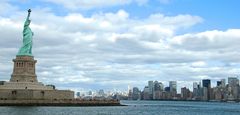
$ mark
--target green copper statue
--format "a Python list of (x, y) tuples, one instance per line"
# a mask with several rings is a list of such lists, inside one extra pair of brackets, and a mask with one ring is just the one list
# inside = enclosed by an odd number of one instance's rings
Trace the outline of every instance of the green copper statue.
[(23, 35), (23, 44), (18, 53), (17, 56), (32, 56), (32, 41), (33, 33), (30, 28), (29, 26), (31, 22), (31, 20), (29, 19), (31, 11), (31, 9), (28, 10), (28, 15), (24, 24)]

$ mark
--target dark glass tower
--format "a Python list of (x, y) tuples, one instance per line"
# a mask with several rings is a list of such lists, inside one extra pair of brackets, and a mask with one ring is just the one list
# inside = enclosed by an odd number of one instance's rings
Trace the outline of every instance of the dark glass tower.
[(204, 79), (202, 80), (203, 90), (204, 100), (209, 100), (210, 98), (211, 82), (209, 79)]
[(211, 81), (208, 79), (203, 79), (202, 82), (203, 87), (210, 88), (211, 88)]

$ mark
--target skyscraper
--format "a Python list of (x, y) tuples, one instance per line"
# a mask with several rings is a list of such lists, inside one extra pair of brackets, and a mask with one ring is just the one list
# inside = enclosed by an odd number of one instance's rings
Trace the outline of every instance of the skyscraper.
[(221, 85), (221, 81), (217, 81), (217, 86), (220, 87)]
[(147, 86), (145, 86), (143, 92), (143, 99), (145, 100), (149, 100), (150, 99), (149, 96), (149, 87)]
[(170, 92), (172, 97), (175, 97), (177, 93), (177, 82), (175, 81), (171, 81), (169, 82)]
[(211, 83), (210, 79), (203, 79), (202, 82), (202, 86), (207, 88), (211, 88)]
[(221, 79), (221, 86), (224, 87), (226, 86), (226, 80), (225, 79)]
[(239, 79), (236, 77), (229, 77), (228, 80), (228, 86), (229, 96), (231, 96), (235, 99), (237, 99), (239, 96), (239, 89), (240, 91), (239, 84)]
[(79, 91), (78, 93), (77, 91), (76, 96), (79, 98), (81, 96)]
[(231, 87), (239, 85), (239, 79), (236, 77), (229, 77), (228, 80), (229, 87), (230, 85)]
[(191, 95), (191, 93), (189, 89), (185, 87), (184, 87), (182, 88), (181, 89), (181, 98), (184, 100), (189, 99)]
[(132, 98), (132, 100), (136, 100), (140, 99), (140, 91), (137, 87), (133, 87)]
[(153, 89), (154, 85), (153, 81), (148, 81), (149, 94), (149, 98), (152, 99), (153, 99)]
[(198, 82), (193, 82), (193, 90), (198, 88), (198, 84), (199, 86)]
[(101, 88), (98, 92), (99, 97), (100, 96), (104, 96), (104, 90), (102, 89)]
[(203, 99), (205, 100), (209, 100), (210, 99), (210, 95), (211, 83), (210, 79), (204, 79), (202, 80), (203, 90)]
[(220, 81), (217, 81), (217, 86), (220, 87), (225, 87), (226, 86), (226, 82), (225, 79), (221, 79)]
[(155, 81), (154, 84), (153, 97), (153, 99), (160, 99), (160, 94), (162, 90), (163, 92), (163, 84), (161, 82)]
[(201, 89), (202, 91), (201, 86), (201, 82), (194, 82), (193, 85), (193, 98), (197, 100), (200, 100), (202, 95)]

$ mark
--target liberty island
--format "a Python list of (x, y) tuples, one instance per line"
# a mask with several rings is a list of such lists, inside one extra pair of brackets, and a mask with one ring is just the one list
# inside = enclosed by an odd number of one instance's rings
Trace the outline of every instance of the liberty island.
[(3, 106), (42, 106), (40, 105), (49, 106), (67, 106), (65, 105), (72, 106), (100, 106), (102, 105), (107, 106), (120, 105), (120, 102), (116, 100), (91, 100), (93, 101), (75, 99), (74, 96), (74, 91), (68, 90), (60, 90), (56, 89), (54, 85), (44, 85), (43, 83), (39, 82), (38, 81), (36, 73), (36, 69), (35, 66), (37, 62), (32, 54), (33, 34), (33, 33), (30, 27), (29, 27), (31, 22), (30, 17), (31, 9), (28, 10), (28, 15), (24, 24), (23, 35), (23, 42), (22, 46), (17, 54), (15, 59), (13, 59), (14, 65), (12, 74), (9, 82), (7, 82), (1, 83), (0, 88), (0, 105)]

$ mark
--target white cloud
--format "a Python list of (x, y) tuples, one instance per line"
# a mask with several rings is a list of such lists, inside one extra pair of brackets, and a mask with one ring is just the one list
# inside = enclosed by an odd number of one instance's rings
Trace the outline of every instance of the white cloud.
[(133, 3), (137, 3), (139, 5), (143, 5), (147, 3), (149, 1), (147, 0), (70, 0), (72, 1), (61, 0), (55, 1), (57, 0), (44, 0), (47, 2), (51, 2), (57, 4), (63, 5), (64, 7), (69, 9), (72, 10), (85, 9), (100, 8), (114, 6), (124, 5)]
[(239, 35), (240, 30), (238, 29), (230, 29), (226, 31), (220, 31), (216, 30), (203, 32), (194, 34), (187, 34), (174, 37), (171, 41), (173, 45), (174, 46), (180, 48), (187, 49), (185, 50), (203, 51), (217, 51), (221, 52), (228, 51), (234, 51), (239, 49), (240, 37), (240, 33)]
[(180, 14), (176, 16), (166, 16), (162, 14), (152, 14), (147, 21), (149, 21), (149, 23), (157, 23), (162, 24), (163, 27), (166, 27), (171, 29), (186, 28), (190, 27), (196, 24), (203, 22), (203, 19), (202, 18), (198, 16), (194, 16), (186, 14), (185, 15), (181, 14)]
[(198, 62), (193, 62), (192, 65), (192, 67), (206, 67), (207, 65), (207, 63), (203, 61), (196, 61)]

